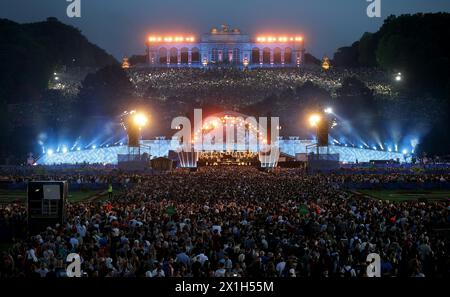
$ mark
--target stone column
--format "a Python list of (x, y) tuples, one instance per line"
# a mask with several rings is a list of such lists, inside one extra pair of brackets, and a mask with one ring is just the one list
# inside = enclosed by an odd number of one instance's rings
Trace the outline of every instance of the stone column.
[(158, 64), (159, 62), (159, 51), (154, 51), (154, 54), (152, 64)]

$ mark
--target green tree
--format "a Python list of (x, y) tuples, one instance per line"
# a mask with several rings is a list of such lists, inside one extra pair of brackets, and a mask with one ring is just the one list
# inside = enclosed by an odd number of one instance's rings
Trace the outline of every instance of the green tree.
[(375, 52), (378, 44), (377, 35), (375, 34), (370, 33), (366, 32), (361, 38), (359, 42), (358, 49), (359, 54), (358, 55), (358, 63), (360, 66), (369, 67), (375, 67), (377, 64), (376, 58), (376, 54)]
[(113, 65), (107, 66), (94, 73), (88, 74), (82, 83), (77, 102), (78, 111), (80, 116), (115, 116), (133, 104), (129, 101), (132, 99), (132, 85), (124, 70), (117, 64)]

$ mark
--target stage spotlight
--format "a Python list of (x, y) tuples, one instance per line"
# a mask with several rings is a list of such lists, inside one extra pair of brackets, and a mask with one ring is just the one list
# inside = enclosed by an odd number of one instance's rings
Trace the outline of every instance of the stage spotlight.
[(395, 151), (398, 152), (398, 147), (399, 146), (395, 145)]
[(147, 123), (148, 122), (148, 118), (143, 114), (139, 113), (135, 115), (134, 114), (133, 120), (134, 124), (138, 126), (140, 128), (144, 127)]
[(123, 144), (123, 142), (120, 142), (119, 145), (122, 146)]
[(407, 149), (403, 149), (402, 153), (405, 155), (408, 154), (408, 150)]
[(375, 146), (373, 146), (373, 150), (377, 150), (377, 147)]
[(330, 107), (328, 107), (324, 109), (324, 112), (328, 114), (332, 114), (333, 113), (333, 109)]
[(62, 150), (62, 151), (64, 154), (67, 153), (68, 150), (67, 147), (63, 147)]
[(96, 147), (98, 146), (94, 145), (93, 144), (92, 149), (96, 149)]
[(314, 114), (309, 117), (309, 122), (312, 127), (317, 127), (318, 124), (321, 120), (321, 116), (317, 114)]
[(389, 150), (387, 151), (392, 152), (392, 149), (390, 148), (387, 149)]
[(48, 149), (47, 152), (47, 154), (51, 156), (52, 154), (53, 156), (53, 152), (54, 153), (52, 149)]
[(402, 80), (402, 75), (400, 72), (396, 74), (395, 79), (395, 80), (399, 82), (400, 81)]
[(359, 149), (363, 149), (363, 145), (358, 146), (361, 148)]
[(77, 151), (80, 151), (82, 149), (79, 147), (78, 146)]

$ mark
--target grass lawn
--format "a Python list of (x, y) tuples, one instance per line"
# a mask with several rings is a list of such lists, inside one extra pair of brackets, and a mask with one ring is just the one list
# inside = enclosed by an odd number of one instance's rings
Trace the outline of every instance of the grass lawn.
[(379, 199), (394, 201), (398, 201), (415, 200), (423, 198), (429, 200), (435, 200), (450, 199), (450, 190), (358, 190), (360, 193)]
[[(24, 203), (26, 200), (27, 195), (26, 191), (18, 190), (0, 190), (0, 204), (4, 204), (13, 202), (17, 202)], [(68, 196), (68, 201), (73, 202), (80, 202), (85, 200), (91, 197), (101, 193), (102, 191), (83, 190), (79, 191), (69, 191)]]

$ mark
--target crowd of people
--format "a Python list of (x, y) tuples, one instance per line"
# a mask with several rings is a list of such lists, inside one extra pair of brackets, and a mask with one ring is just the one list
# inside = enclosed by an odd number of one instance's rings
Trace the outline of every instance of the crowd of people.
[(275, 91), (281, 92), (287, 89), (294, 89), (307, 82), (311, 82), (334, 95), (346, 77), (354, 76), (365, 82), (370, 89), (376, 94), (384, 96), (389, 96), (393, 94), (391, 80), (384, 72), (373, 69), (332, 69), (325, 71), (318, 67), (309, 67), (300, 69), (294, 68), (254, 69), (247, 71), (235, 69), (211, 69), (207, 70), (194, 68), (165, 68), (153, 69), (143, 68), (129, 69), (128, 74), (138, 96), (145, 97), (150, 96), (165, 99), (183, 94), (183, 98), (213, 98), (217, 100), (235, 100), (231, 102), (225, 102), (243, 106), (262, 100)]
[[(341, 187), (346, 181), (371, 178), (383, 183), (399, 179), (411, 179), (410, 175), (392, 174), (370, 176), (354, 174), (308, 175), (301, 169), (282, 169), (271, 172), (261, 171), (253, 167), (205, 167), (194, 171), (176, 171), (164, 174), (143, 175), (130, 175), (133, 185), (121, 191), (116, 191), (111, 199), (67, 204), (66, 223), (49, 227), (38, 234), (28, 234), (26, 224), (26, 207), (20, 204), (3, 205), (0, 209), (0, 225), (4, 235), (9, 235), (11, 244), (0, 259), (0, 277), (28, 276), (43, 277), (60, 277), (66, 275), (66, 255), (75, 252), (81, 256), (83, 275), (91, 277), (365, 277), (368, 253), (378, 253), (381, 258), (381, 273), (383, 277), (409, 276), (418, 277), (441, 277), (450, 275), (449, 239), (450, 213), (449, 201), (412, 201), (394, 202), (361, 197)], [(427, 179), (450, 180), (449, 173), (439, 176), (423, 176)], [(105, 174), (109, 179), (118, 177), (111, 173)]]

